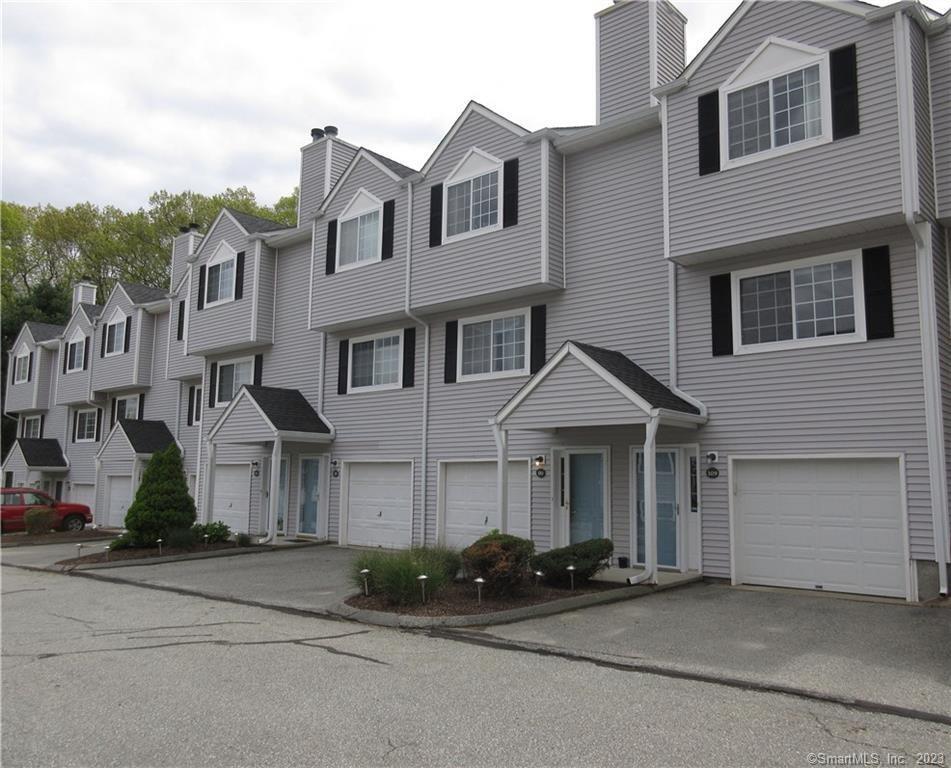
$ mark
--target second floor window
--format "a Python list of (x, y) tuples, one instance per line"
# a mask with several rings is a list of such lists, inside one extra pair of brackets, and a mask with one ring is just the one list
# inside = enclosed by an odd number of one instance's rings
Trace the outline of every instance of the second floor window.
[(192, 424), (201, 424), (201, 417), (203, 401), (203, 387), (196, 387), (194, 390), (194, 395), (192, 417)]
[(526, 372), (527, 313), (522, 313), (460, 321), (459, 334), (460, 378), (473, 377), (483, 377)]
[(125, 346), (125, 340), (126, 322), (124, 316), (109, 323), (106, 330), (105, 347), (105, 356), (123, 353)]
[(380, 224), (380, 211), (373, 211), (340, 223), (340, 247), (338, 257), (338, 268), (342, 268), (360, 263), (379, 260)]
[(41, 419), (38, 415), (33, 417), (25, 417), (23, 423), (22, 436), (25, 438), (37, 438), (41, 437), (40, 433)]
[(401, 366), (401, 333), (396, 333), (363, 340), (354, 340), (351, 347), (350, 390), (374, 387), (399, 387)]
[(450, 237), (482, 229), (497, 226), (499, 219), (499, 171), (492, 172), (448, 186), (447, 191), (447, 212), (446, 235)]
[(26, 382), (29, 377), (29, 354), (17, 356), (15, 362), (14, 383), (19, 383)]
[(82, 370), (84, 365), (85, 345), (85, 338), (82, 337), (69, 343), (67, 347), (67, 372)]
[(248, 359), (220, 364), (218, 368), (218, 376), (217, 389), (215, 401), (219, 403), (231, 401), (242, 385), (251, 384), (253, 380), (254, 366), (252, 359)]
[(96, 435), (96, 427), (97, 413), (95, 409), (78, 411), (76, 415), (76, 442), (91, 442), (95, 441)]
[(207, 280), (205, 300), (205, 306), (232, 301), (234, 297), (235, 285), (236, 255), (234, 251), (224, 243), (221, 243), (207, 265)]
[(122, 419), (133, 420), (138, 418), (139, 395), (135, 395), (117, 399), (116, 404), (116, 419)]

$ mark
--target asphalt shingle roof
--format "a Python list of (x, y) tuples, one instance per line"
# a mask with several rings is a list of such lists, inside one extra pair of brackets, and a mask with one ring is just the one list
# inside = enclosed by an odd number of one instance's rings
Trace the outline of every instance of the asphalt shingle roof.
[(87, 317), (90, 321), (95, 320), (102, 312), (104, 308), (104, 305), (92, 304), (83, 302), (78, 305), (84, 310)]
[(299, 390), (245, 385), (248, 394), (258, 405), (276, 429), (281, 430), (330, 434), (330, 429)]
[(125, 433), (135, 452), (141, 454), (151, 454), (164, 449), (175, 440), (164, 421), (120, 419), (119, 424)]
[(676, 394), (627, 357), (619, 352), (574, 341), (572, 343), (625, 385), (632, 391), (641, 397), (653, 407), (700, 415), (699, 409)]
[(68, 465), (59, 442), (55, 439), (49, 438), (18, 438), (17, 441), (27, 465), (31, 467), (67, 467)]
[(64, 332), (65, 328), (64, 326), (32, 321), (27, 321), (27, 325), (34, 339), (37, 343), (56, 338)]
[(364, 147), (364, 150), (370, 155), (379, 161), (388, 168), (402, 178), (405, 178), (418, 172), (417, 171), (394, 160)]
[(225, 206), (225, 208), (239, 223), (249, 234), (282, 230), (292, 228), (285, 224), (239, 211), (233, 208)]
[(120, 284), (134, 304), (144, 304), (159, 301), (167, 298), (167, 293), (165, 290), (137, 283), (125, 282), (121, 282)]

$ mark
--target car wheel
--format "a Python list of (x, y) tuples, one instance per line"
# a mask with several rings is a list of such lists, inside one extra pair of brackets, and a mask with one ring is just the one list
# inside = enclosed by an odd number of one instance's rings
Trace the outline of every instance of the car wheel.
[(67, 531), (80, 531), (84, 529), (85, 525), (84, 519), (80, 516), (73, 515), (66, 518), (63, 523), (63, 529)]

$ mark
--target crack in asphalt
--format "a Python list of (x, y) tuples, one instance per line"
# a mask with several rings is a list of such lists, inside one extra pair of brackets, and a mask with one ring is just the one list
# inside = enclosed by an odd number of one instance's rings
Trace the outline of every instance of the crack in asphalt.
[(71, 616), (48, 611), (47, 614), (55, 617), (72, 621), (83, 625), (88, 629), (93, 630), (93, 622)]
[[(822, 731), (832, 738), (853, 745), (865, 747), (870, 747), (888, 752), (894, 754), (900, 754), (910, 758), (913, 755), (901, 748), (891, 746), (878, 743), (847, 738), (847, 737), (833, 732), (831, 726), (825, 723), (818, 714), (808, 709), (807, 712), (813, 719)], [(865, 727), (859, 730), (866, 731)]]
[(23, 588), (25, 589), (20, 589), (0, 592), (0, 595), (4, 596), (22, 593), (29, 592), (44, 592), (47, 590), (44, 588)]
[(259, 625), (261, 622), (247, 621), (222, 621), (218, 622), (196, 623), (181, 625), (154, 626), (139, 628), (122, 628), (110, 630), (103, 630), (94, 632), (94, 637), (99, 637), (122, 634), (132, 634), (150, 631), (157, 631), (175, 629), (188, 629), (204, 627), (210, 627), (230, 625)]
[(389, 747), (389, 749), (383, 753), (380, 760), (385, 760), (395, 751), (409, 747), (414, 747), (419, 746), (414, 742), (408, 742), (405, 744), (394, 744), (391, 737), (387, 737), (386, 742)]

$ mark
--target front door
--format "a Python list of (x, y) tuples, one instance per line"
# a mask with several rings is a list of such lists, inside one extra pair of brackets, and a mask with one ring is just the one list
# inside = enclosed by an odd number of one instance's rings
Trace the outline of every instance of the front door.
[(306, 535), (318, 535), (317, 524), (318, 519), (320, 484), (319, 480), (320, 462), (319, 457), (301, 457), (300, 464), (299, 523), (299, 533)]
[(567, 451), (563, 456), (561, 462), (563, 497), (568, 519), (568, 543), (572, 544), (593, 539), (605, 537), (605, 453), (599, 449), (595, 451)]
[(285, 533), (285, 522), (287, 514), (288, 504), (289, 475), (288, 462), (287, 457), (282, 457), (280, 461), (279, 494), (277, 526), (277, 531), (280, 535)]
[[(679, 500), (678, 495), (678, 452), (674, 450), (656, 450), (657, 523), (657, 566), (675, 568), (679, 566), (678, 543)], [(636, 485), (637, 493), (636, 518), (637, 562), (644, 563), (645, 547), (644, 456), (642, 452), (636, 452)]]

